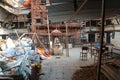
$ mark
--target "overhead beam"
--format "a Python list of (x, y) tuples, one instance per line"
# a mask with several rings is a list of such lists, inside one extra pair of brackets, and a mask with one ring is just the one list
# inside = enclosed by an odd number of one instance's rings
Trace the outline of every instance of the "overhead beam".
[(84, 1), (74, 14), (73, 14), (67, 22), (67, 23), (74, 19), (74, 18), (79, 12), (87, 2), (89, 0), (84, 0)]

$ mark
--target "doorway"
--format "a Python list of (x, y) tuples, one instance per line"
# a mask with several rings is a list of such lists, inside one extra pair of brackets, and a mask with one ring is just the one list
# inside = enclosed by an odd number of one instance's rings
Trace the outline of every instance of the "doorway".
[(88, 41), (91, 42), (95, 42), (95, 33), (89, 33), (88, 37)]
[(110, 34), (110, 32), (107, 32), (106, 39), (106, 43), (111, 43)]

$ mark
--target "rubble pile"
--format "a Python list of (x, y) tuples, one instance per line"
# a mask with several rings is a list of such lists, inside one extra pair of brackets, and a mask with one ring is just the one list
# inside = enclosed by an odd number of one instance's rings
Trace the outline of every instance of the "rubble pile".
[(34, 74), (32, 70), (34, 70), (32, 65), (34, 64), (34, 65), (38, 66), (38, 74), (42, 73), (41, 72), (41, 58), (43, 58), (43, 55), (45, 60), (46, 59), (48, 58), (42, 54), (46, 54), (46, 55), (50, 53), (44, 53), (47, 52), (45, 48), (44, 50), (42, 49), (41, 49), (43, 53), (40, 54), (40, 51), (38, 54), (38, 48), (36, 48), (32, 40), (32, 39), (24, 37), (21, 39), (17, 40), (13, 40), (10, 38), (9, 38), (5, 40), (0, 40), (0, 46), (1, 44), (0, 49), (0, 76), (11, 75), (21, 75), (25, 78), (23, 79), (26, 80), (31, 77), (29, 76), (33, 74)]

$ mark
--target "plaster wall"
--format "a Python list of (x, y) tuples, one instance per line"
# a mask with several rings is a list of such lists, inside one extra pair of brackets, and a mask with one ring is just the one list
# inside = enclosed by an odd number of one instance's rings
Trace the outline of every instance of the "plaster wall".
[(120, 32), (115, 32), (115, 35), (113, 39), (111, 36), (111, 43), (115, 45), (116, 46), (120, 47)]

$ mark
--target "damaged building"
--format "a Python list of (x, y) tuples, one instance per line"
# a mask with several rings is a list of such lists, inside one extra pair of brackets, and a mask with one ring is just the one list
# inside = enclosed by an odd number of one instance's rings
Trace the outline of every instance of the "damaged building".
[(120, 36), (119, 37), (120, 32), (120, 0), (0, 0), (0, 80), (120, 80), (120, 40), (119, 42)]

